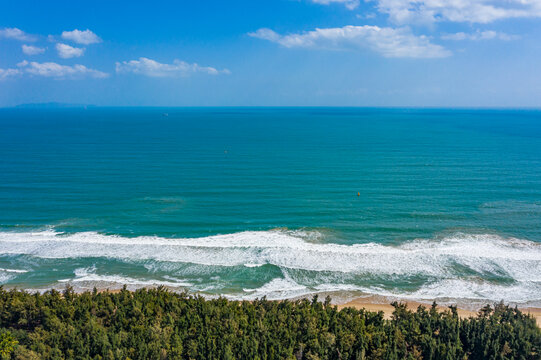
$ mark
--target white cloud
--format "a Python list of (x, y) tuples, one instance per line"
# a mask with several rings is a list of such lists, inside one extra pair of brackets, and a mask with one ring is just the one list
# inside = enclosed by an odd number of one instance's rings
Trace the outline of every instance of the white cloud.
[(196, 73), (204, 73), (212, 75), (225, 74), (231, 73), (228, 69), (218, 70), (212, 67), (204, 67), (194, 63), (192, 64), (175, 59), (172, 64), (164, 64), (148, 58), (141, 57), (137, 60), (126, 61), (120, 62), (116, 62), (116, 72), (121, 73), (131, 73), (153, 77), (166, 77), (187, 76)]
[[(438, 21), (466, 22), (479, 23), (487, 23), (502, 19), (515, 18), (541, 17), (541, 0), (364, 0), (367, 2), (376, 2), (376, 6), (380, 12), (387, 14), (394, 23), (404, 24), (411, 23), (430, 23)], [(310, 0), (311, 2), (324, 5), (341, 4), (352, 11), (360, 6), (360, 0)]]
[(91, 44), (98, 43), (102, 41), (97, 35), (88, 29), (83, 31), (76, 29), (72, 31), (66, 31), (62, 32), (61, 36), (63, 39), (72, 41), (78, 44), (88, 45)]
[(360, 0), (310, 0), (314, 3), (325, 5), (329, 5), (335, 3), (342, 4), (347, 8), (351, 10), (352, 10), (358, 7), (360, 3)]
[(17, 40), (22, 41), (35, 41), (35, 38), (32, 36), (27, 34), (23, 31), (17, 28), (3, 28), (5, 29), (0, 29), (0, 38), (5, 38)]
[(378, 11), (388, 14), (392, 22), (401, 24), (412, 23), (430, 23), (438, 21), (465, 22), (478, 23), (487, 23), (502, 19), (515, 18), (541, 17), (541, 0), (376, 0)]
[(88, 68), (86, 66), (77, 64), (72, 66), (64, 65), (52, 62), (39, 63), (37, 62), (29, 62), (25, 60), (16, 65), (24, 72), (32, 75), (62, 79), (74, 79), (87, 77), (96, 78), (104, 78), (108, 77), (108, 74), (100, 71)]
[(69, 58), (78, 57), (82, 56), (85, 50), (84, 48), (77, 48), (61, 43), (57, 43), (56, 45), (56, 49), (60, 57), (65, 59)]
[(24, 44), (22, 46), (22, 52), (27, 55), (36, 55), (41, 54), (45, 52), (45, 48), (38, 47)]
[(268, 40), (289, 48), (299, 47), (341, 50), (352, 49), (369, 49), (385, 57), (394, 58), (437, 58), (450, 56), (451, 52), (439, 45), (431, 43), (428, 37), (415, 35), (407, 28), (383, 28), (376, 26), (350, 26), (339, 28), (316, 29), (312, 31), (297, 34), (281, 35), (269, 29), (260, 29), (254, 33), (247, 34), (253, 37)]
[(361, 19), (373, 19), (377, 17), (377, 14), (375, 13), (365, 13), (361, 14), (356, 14), (356, 18)]
[(1, 69), (0, 67), (0, 81), (20, 74), (21, 73), (20, 70), (16, 69)]
[(490, 30), (486, 31), (477, 31), (474, 33), (466, 33), (462, 32), (451, 34), (445, 34), (441, 36), (442, 39), (447, 40), (471, 40), (475, 41), (480, 40), (502, 40), (507, 41), (519, 39), (520, 37), (516, 35), (510, 35), (505, 33)]

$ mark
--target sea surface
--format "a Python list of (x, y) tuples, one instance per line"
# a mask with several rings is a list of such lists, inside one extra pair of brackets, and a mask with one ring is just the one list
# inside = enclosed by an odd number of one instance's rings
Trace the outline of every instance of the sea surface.
[(337, 299), (373, 295), (409, 299), (472, 303), (503, 301), (531, 306), (541, 306), (541, 111), (504, 110), (386, 109), (353, 108), (83, 108), (79, 109), (0, 109), (0, 285), (34, 290), (61, 289), (70, 283), (76, 290), (163, 285), (175, 290), (240, 299), (283, 299), (319, 293), (332, 295)]

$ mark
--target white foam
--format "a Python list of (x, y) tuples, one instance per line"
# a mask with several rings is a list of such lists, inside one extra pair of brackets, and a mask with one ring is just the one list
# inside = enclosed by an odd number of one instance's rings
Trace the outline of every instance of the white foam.
[[(448, 296), (477, 299), (481, 298), (493, 300), (506, 299), (516, 301), (541, 301), (541, 243), (487, 234), (457, 234), (439, 239), (417, 239), (395, 247), (375, 243), (347, 245), (320, 242), (322, 235), (316, 232), (278, 230), (259, 232), (248, 232), (189, 239), (171, 239), (156, 237), (140, 237), (132, 238), (88, 232), (71, 234), (60, 234), (49, 230), (35, 233), (0, 232), (0, 253), (14, 255), (21, 254), (44, 258), (80, 258), (97, 257), (117, 259), (128, 261), (154, 261), (171, 263), (189, 263), (211, 266), (206, 270), (212, 272), (212, 266), (228, 266), (258, 267), (268, 264), (275, 265), (284, 270), (306, 270), (318, 272), (322, 275), (319, 283), (307, 282), (301, 279), (276, 279), (258, 289), (247, 289), (247, 295), (282, 297), (308, 292), (343, 290), (358, 290), (370, 293), (407, 296), (414, 298), (431, 298)], [(348, 283), (347, 278), (396, 278), (398, 283), (405, 277), (412, 276), (431, 280), (419, 289), (408, 293), (398, 291), (394, 292), (373, 286), (369, 288), (356, 287)], [(104, 275), (89, 274), (78, 277), (90, 281), (137, 282), (143, 286), (146, 280), (119, 278), (104, 278)], [(508, 285), (496, 285), (488, 280), (494, 276), (506, 279)], [(345, 280), (333, 285), (332, 280), (340, 279), (340, 273)], [(326, 276), (330, 272), (335, 275)]]
[(244, 293), (239, 294), (227, 295), (228, 299), (251, 300), (266, 296), (269, 300), (289, 299), (302, 297), (322, 293), (355, 293), (359, 294), (364, 293), (368, 294), (375, 289), (348, 284), (337, 284), (325, 283), (312, 287), (301, 285), (294, 281), (291, 277), (284, 273), (285, 277), (273, 279), (259, 288), (251, 289), (243, 289)]
[(233, 298), (237, 298), (250, 300), (266, 296), (267, 298), (272, 300), (290, 298), (307, 295), (311, 292), (307, 287), (297, 283), (287, 276), (284, 278), (276, 278), (265, 284), (262, 287), (254, 289), (243, 289), (247, 294), (235, 296), (230, 296)]
[(12, 279), (14, 276), (12, 275), (0, 272), (0, 285), (1, 285), (5, 283)]
[(361, 290), (365, 293), (403, 299), (437, 301), (442, 302), (455, 302), (458, 300), (465, 304), (475, 302), (480, 303), (504, 301), (508, 303), (524, 304), (529, 303), (533, 306), (541, 306), (541, 283), (537, 282), (519, 282), (509, 285), (496, 284), (478, 279), (443, 279), (423, 286), (418, 290), (412, 292), (394, 291), (389, 291), (384, 289), (364, 288)]
[(18, 275), (15, 274), (19, 274), (29, 272), (26, 270), (14, 269), (0, 268), (0, 285), (4, 284), (13, 279)]
[(397, 247), (373, 243), (350, 245), (311, 243), (296, 235), (286, 231), (248, 232), (191, 239), (169, 239), (157, 237), (145, 237), (129, 238), (88, 232), (64, 235), (48, 231), (39, 233), (18, 233), (6, 232), (0, 233), (0, 252), (4, 254), (23, 254), (46, 258), (65, 258), (98, 257), (137, 260), (150, 260), (192, 263), (206, 265), (234, 266), (256, 264), (273, 264), (285, 268), (321, 271), (335, 271), (386, 274), (423, 274), (437, 276), (447, 273), (446, 267), (456, 263), (480, 272), (504, 271), (517, 279), (541, 280), (541, 245), (530, 241), (508, 239), (493, 235), (458, 235), (440, 240), (416, 240)]
[(15, 273), (27, 273), (28, 271), (29, 270), (12, 269), (10, 269), (0, 268), (0, 272)]
[(255, 263), (248, 263), (243, 265), (246, 267), (250, 268), (254, 268), (259, 267), (266, 265), (262, 263), (259, 264)]
[(74, 271), (75, 277), (76, 278), (64, 279), (58, 281), (62, 283), (84, 283), (101, 285), (110, 284), (118, 284), (138, 287), (155, 286), (161, 285), (173, 288), (188, 287), (193, 285), (191, 283), (179, 280), (175, 281), (152, 280), (144, 279), (138, 279), (130, 277), (117, 275), (102, 275), (96, 274), (96, 267), (90, 268), (79, 268)]

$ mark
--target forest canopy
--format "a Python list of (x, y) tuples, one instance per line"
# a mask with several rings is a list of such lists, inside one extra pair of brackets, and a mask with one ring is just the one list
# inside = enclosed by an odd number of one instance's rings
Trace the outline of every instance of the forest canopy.
[(125, 289), (117, 293), (96, 291), (76, 294), (69, 286), (63, 293), (53, 290), (41, 294), (15, 290), (6, 290), (0, 287), (0, 359), (7, 359), (358, 359), (541, 359), (541, 331), (532, 317), (516, 309), (500, 304), (484, 307), (475, 318), (459, 318), (455, 306), (443, 311), (438, 311), (435, 304), (430, 308), (421, 307), (411, 311), (403, 304), (393, 303), (395, 309), (391, 320), (384, 319), (384, 314), (351, 308), (339, 310), (326, 299), (322, 302), (317, 298), (292, 301), (270, 301), (263, 299), (252, 301), (230, 301), (223, 298), (209, 300), (199, 296), (171, 292), (164, 288), (143, 289), (132, 292)]

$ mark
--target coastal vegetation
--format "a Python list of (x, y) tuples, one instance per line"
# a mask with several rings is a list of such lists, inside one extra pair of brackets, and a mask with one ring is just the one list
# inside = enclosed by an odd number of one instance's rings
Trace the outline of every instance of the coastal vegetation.
[(271, 359), (541, 359), (541, 331), (532, 317), (504, 304), (483, 307), (477, 317), (459, 318), (455, 306), (439, 312), (435, 305), (411, 310), (403, 304), (393, 303), (395, 309), (391, 319), (384, 319), (384, 314), (351, 308), (337, 309), (328, 298), (321, 302), (316, 296), (311, 300), (283, 301), (270, 301), (263, 299), (252, 301), (230, 301), (223, 298), (213, 299), (171, 292), (164, 288), (143, 289), (132, 292), (125, 289), (118, 292), (88, 292), (77, 294), (69, 287), (63, 292), (52, 290), (41, 294), (15, 290), (5, 290), (0, 287), (0, 359)]

